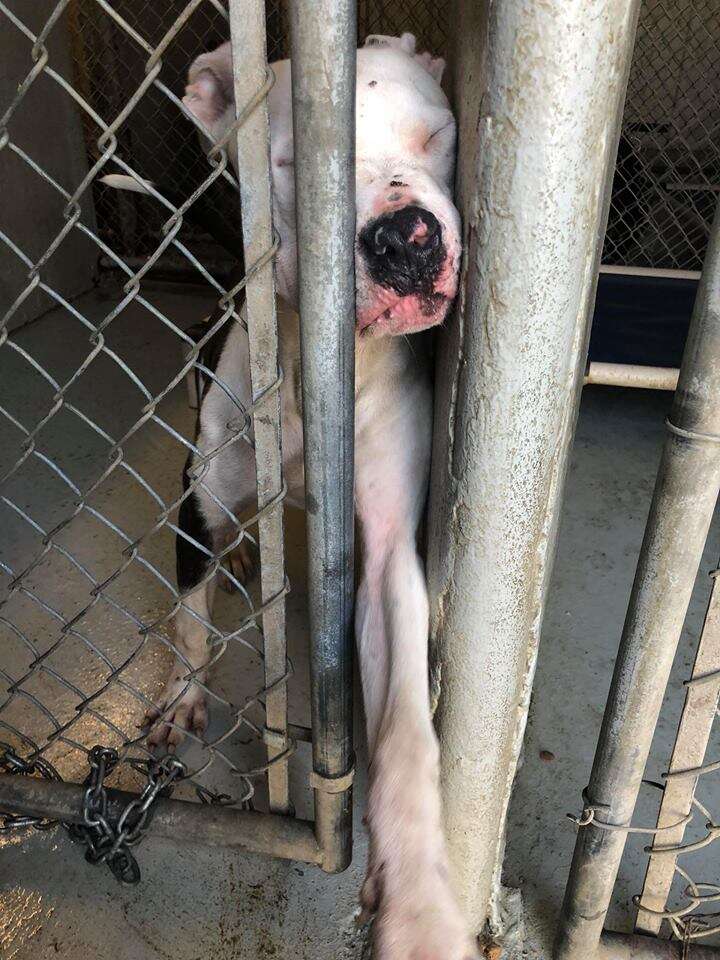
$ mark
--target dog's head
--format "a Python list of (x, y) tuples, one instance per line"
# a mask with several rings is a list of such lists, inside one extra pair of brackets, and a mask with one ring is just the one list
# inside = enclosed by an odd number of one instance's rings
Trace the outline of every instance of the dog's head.
[[(439, 83), (445, 63), (426, 54), (415, 54), (415, 37), (407, 33), (399, 38), (371, 36), (357, 56), (356, 133), (356, 246), (357, 328), (365, 335), (408, 334), (442, 322), (456, 293), (460, 251), (459, 217), (451, 199), (456, 130), (454, 118)], [(293, 305), (297, 300), (297, 272), (290, 61), (273, 64), (276, 81), (268, 97), (275, 225), (282, 241), (277, 260), (278, 291)], [(196, 59), (191, 68), (184, 103), (216, 140), (221, 138), (234, 118), (231, 47), (227, 44)]]

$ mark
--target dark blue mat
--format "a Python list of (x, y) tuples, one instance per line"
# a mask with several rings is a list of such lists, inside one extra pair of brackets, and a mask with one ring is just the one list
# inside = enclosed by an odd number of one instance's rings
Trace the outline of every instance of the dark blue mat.
[(679, 367), (697, 287), (697, 280), (673, 279), (600, 274), (589, 352), (590, 359), (596, 361)]

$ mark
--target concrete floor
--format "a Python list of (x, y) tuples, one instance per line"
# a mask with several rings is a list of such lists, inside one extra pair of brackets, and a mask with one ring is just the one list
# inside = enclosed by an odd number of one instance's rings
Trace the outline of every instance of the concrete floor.
[[(510, 815), (504, 880), (523, 891), (527, 939), (514, 956), (546, 957), (574, 840), (574, 828), (564, 813), (580, 810), (580, 793), (587, 780), (659, 456), (669, 395), (591, 388), (584, 395), (525, 748)], [(62, 832), (11, 834), (0, 840), (0, 956), (12, 960), (89, 957), (95, 960), (186, 960), (269, 957), (285, 960), (350, 960), (366, 954), (366, 935), (352, 923), (357, 891), (363, 874), (366, 846), (360, 818), (365, 787), (362, 750), (357, 783), (356, 856), (348, 872), (329, 878), (314, 868), (148, 837), (137, 852), (144, 878), (137, 888), (121, 888), (105, 868), (91, 868)], [(179, 363), (180, 345), (150, 313), (132, 306), (108, 328), (108, 341), (152, 389), (167, 381)], [(114, 437), (120, 436), (142, 406), (139, 394), (110, 359), (99, 357), (73, 388), (72, 400)], [(668, 756), (682, 699), (682, 678), (687, 675), (710, 584), (705, 575), (718, 558), (720, 535), (714, 526), (668, 692), (667, 709), (658, 728), (648, 773), (657, 778)], [(297, 672), (290, 689), (291, 719), (307, 723), (307, 631), (303, 585), (303, 521), (296, 515), (288, 518), (290, 652)], [(83, 489), (104, 461), (108, 444), (64, 410), (45, 427), (38, 448), (51, 455)], [(57, 311), (18, 333), (16, 340), (61, 381), (87, 351), (87, 335), (72, 318)], [(72, 494), (51, 472), (33, 457), (2, 491), (47, 530), (69, 511)], [(179, 481), (184, 449), (157, 425), (148, 424), (127, 446), (127, 457), (164, 498), (170, 499)], [(25, 424), (34, 424), (49, 407), (53, 391), (7, 346), (0, 354), (0, 404)], [(159, 508), (126, 472), (115, 471), (92, 502), (135, 537), (150, 526)], [(121, 546), (116, 535), (90, 517), (81, 517), (62, 533), (62, 543), (101, 577), (114, 567)], [(77, 610), (88, 584), (53, 552), (27, 582), (67, 617)], [(0, 505), (0, 558), (19, 571), (39, 549), (40, 535), (4, 505)], [(115, 584), (113, 597), (145, 619), (157, 615), (169, 601), (164, 587), (132, 569)], [(629, 842), (608, 923), (617, 930), (631, 924), (630, 896), (641, 887), (644, 865), (642, 838)], [(243, 651), (232, 650), (215, 671), (211, 684), (237, 702), (258, 683), (258, 666)], [(135, 637), (126, 619), (98, 607), (89, 613), (85, 626), (109, 656), (118, 658)], [(57, 637), (57, 623), (28, 598), (14, 597), (3, 610), (42, 650)], [(79, 687), (91, 689), (103, 672), (80, 644), (67, 641), (57, 662)], [(181, 328), (202, 317), (208, 298), (156, 290), (151, 297)], [(150, 696), (158, 691), (170, 653), (156, 643), (133, 668), (132, 681)], [(180, 386), (163, 403), (159, 413), (174, 428), (188, 435), (193, 421)], [(293, 791), (299, 815), (310, 816), (306, 746), (292, 760)], [(102, 702), (104, 711), (127, 730), (142, 713), (137, 702), (117, 694)], [(165, 532), (147, 544), (148, 556), (171, 579), (173, 574), (172, 538)], [(15, 676), (27, 662), (27, 652), (10, 633), (3, 640), (1, 668)], [(73, 707), (68, 692), (44, 677), (36, 691), (59, 714)], [(53, 756), (66, 778), (84, 776), (79, 752), (60, 745)], [(228, 756), (239, 765), (257, 759), (257, 747), (240, 734), (227, 744)], [(241, 599), (220, 594), (217, 621), (229, 629), (243, 608)], [(0, 423), (1, 467), (19, 453), (17, 429)], [(113, 305), (93, 293), (77, 305), (89, 319), (99, 320)], [(711, 851), (693, 857), (692, 872), (702, 879), (718, 880)], [(26, 705), (10, 718), (43, 736), (43, 718)], [(222, 765), (214, 764), (207, 776), (216, 788), (236, 787)], [(637, 821), (651, 821), (658, 800), (650, 792), (637, 811)], [(78, 739), (106, 738), (100, 726), (78, 730)], [(222, 730), (222, 711), (213, 712), (211, 733)], [(718, 756), (717, 735), (709, 753)]]

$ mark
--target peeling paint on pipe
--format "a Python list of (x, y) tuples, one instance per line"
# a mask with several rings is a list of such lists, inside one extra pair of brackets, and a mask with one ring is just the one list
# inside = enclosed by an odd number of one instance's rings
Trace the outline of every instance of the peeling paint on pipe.
[(440, 689), (437, 723), (440, 738), (445, 821), (454, 873), (467, 915), (478, 931), (494, 910), (503, 854), (505, 817), (525, 726), (564, 479), (583, 378), (594, 293), (638, 4), (632, 0), (521, 0), (491, 4), (460, 0), (455, 21), (461, 23), (454, 67), (460, 142), (458, 193), (465, 226), (466, 261), (457, 316), (443, 336), (439, 363), (428, 554), (435, 687)]

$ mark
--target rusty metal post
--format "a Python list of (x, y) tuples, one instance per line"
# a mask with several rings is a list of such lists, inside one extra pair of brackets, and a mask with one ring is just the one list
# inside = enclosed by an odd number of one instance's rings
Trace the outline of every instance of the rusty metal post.
[(455, 69), (460, 132), (459, 193), (465, 228), (466, 268), (457, 319), (446, 335), (439, 369), (430, 514), (429, 578), (436, 681), (442, 679), (438, 717), (446, 830), (456, 880), (469, 919), (479, 930), (493, 910), (503, 852), (505, 817), (526, 721), (564, 480), (583, 376), (599, 260), (638, 6), (636, 0), (526, 0), (482, 5), (461, 0), (454, 23), (463, 24)]

